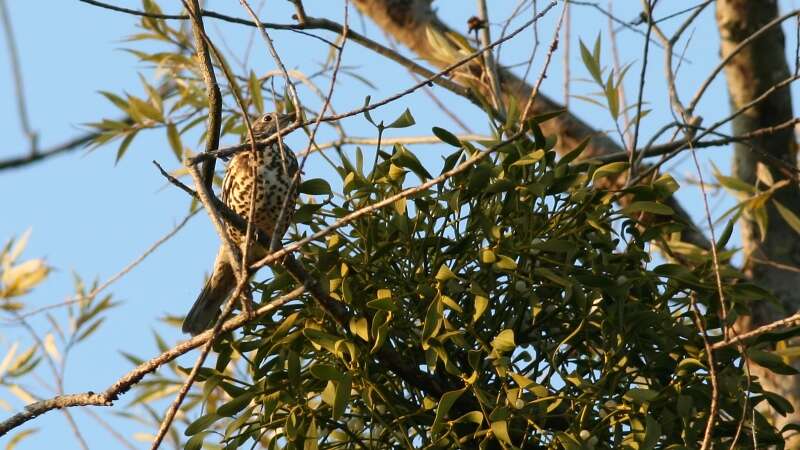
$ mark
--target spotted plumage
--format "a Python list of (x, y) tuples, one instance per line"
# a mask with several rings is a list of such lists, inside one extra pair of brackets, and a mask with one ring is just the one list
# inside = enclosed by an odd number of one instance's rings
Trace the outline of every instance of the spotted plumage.
[[(249, 217), (251, 196), (255, 195), (255, 208), (252, 220), (257, 229), (271, 236), (275, 234), (282, 236), (287, 229), (295, 208), (298, 183), (291, 183), (299, 167), (293, 152), (284, 144), (276, 142), (255, 153), (247, 150), (235, 154), (228, 164), (222, 186), (221, 200), (241, 217)], [(213, 271), (183, 323), (183, 331), (194, 335), (203, 331), (212, 325), (219, 313), (219, 309), (235, 286), (236, 278), (222, 245), (216, 257)], [(253, 133), (257, 141), (269, 138), (278, 128), (283, 129), (289, 126), (294, 119), (294, 114), (282, 115), (273, 113), (264, 115), (253, 122)], [(233, 243), (243, 250), (244, 234), (230, 225), (227, 231)], [(266, 249), (253, 245), (248, 254), (249, 264), (264, 256)], [(285, 202), (286, 212), (280, 215)]]

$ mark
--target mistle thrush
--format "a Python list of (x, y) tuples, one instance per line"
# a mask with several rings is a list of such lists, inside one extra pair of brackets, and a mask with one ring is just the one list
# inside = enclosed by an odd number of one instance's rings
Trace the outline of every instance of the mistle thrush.
[[(276, 232), (281, 237), (288, 228), (295, 206), (298, 183), (291, 184), (298, 169), (298, 163), (292, 151), (277, 141), (258, 150), (255, 155), (248, 149), (236, 153), (228, 164), (223, 181), (221, 199), (225, 204), (242, 217), (247, 218), (250, 212), (250, 202), (255, 188), (253, 224), (261, 231), (271, 237)], [(211, 327), (219, 314), (220, 307), (235, 287), (237, 280), (224, 247), (220, 246), (214, 265), (213, 271), (185, 319), (182, 328), (183, 332), (196, 335)], [(251, 124), (256, 141), (267, 139), (279, 129), (286, 129), (294, 120), (294, 114), (264, 114)], [(227, 231), (233, 243), (244, 252), (245, 235), (232, 226), (227, 226)], [(248, 252), (248, 265), (265, 256), (267, 249), (254, 244)], [(281, 209), (286, 203), (286, 210), (281, 218)]]

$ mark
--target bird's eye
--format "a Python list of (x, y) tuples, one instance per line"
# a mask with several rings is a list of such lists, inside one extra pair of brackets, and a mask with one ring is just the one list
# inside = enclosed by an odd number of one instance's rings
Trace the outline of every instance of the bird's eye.
[(272, 116), (268, 116), (270, 115), (266, 116), (265, 116), (263, 120), (266, 122), (268, 122), (272, 121)]

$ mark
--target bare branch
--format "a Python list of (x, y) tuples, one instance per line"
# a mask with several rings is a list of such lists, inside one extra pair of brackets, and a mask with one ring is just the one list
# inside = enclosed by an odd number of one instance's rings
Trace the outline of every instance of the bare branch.
[(98, 137), (100, 133), (93, 132), (78, 136), (55, 146), (22, 156), (8, 158), (0, 161), (0, 171), (8, 169), (18, 168), (33, 163), (42, 161), (51, 157), (72, 151), (82, 147), (91, 142)]
[(739, 334), (723, 341), (717, 342), (710, 347), (714, 350), (718, 350), (735, 344), (742, 343), (752, 338), (774, 331), (784, 328), (800, 325), (800, 311), (790, 316), (759, 327), (748, 332)]
[[(219, 87), (215, 76), (213, 64), (204, 36), (205, 34), (201, 11), (198, 0), (182, 0), (192, 19), (192, 26), (196, 50), (200, 63), (201, 72), (206, 86), (206, 92), (208, 99), (208, 112), (206, 142), (206, 151), (219, 147), (221, 124), (221, 113), (222, 99)], [(212, 159), (204, 162), (202, 172), (205, 185), (210, 188), (213, 182), (214, 171), (216, 162)]]
[(101, 284), (86, 295), (73, 297), (61, 302), (41, 307), (23, 314), (19, 314), (17, 320), (26, 318), (48, 310), (66, 306), (93, 298), (106, 289), (111, 285), (127, 274), (137, 266), (164, 243), (170, 239), (180, 231), (199, 210), (199, 209), (189, 214), (171, 230), (165, 235), (156, 241), (139, 256), (114, 275)]
[[(153, 372), (161, 366), (206, 343), (211, 339), (213, 330), (208, 330), (139, 365), (115, 382), (100, 394), (90, 391), (78, 394), (61, 395), (45, 400), (32, 403), (26, 406), (24, 411), (20, 412), (0, 423), (0, 437), (6, 434), (13, 429), (51, 410), (79, 406), (109, 406), (148, 374)], [(284, 295), (277, 298), (256, 310), (255, 317), (259, 317), (300, 296), (306, 290), (301, 286)], [(225, 322), (221, 328), (221, 332), (228, 332), (239, 328), (248, 322), (247, 318), (242, 314)]]
[(17, 108), (23, 133), (28, 137), (30, 147), (29, 152), (30, 156), (36, 155), (38, 151), (38, 135), (31, 127), (25, 100), (25, 94), (19, 59), (11, 21), (6, 2), (6, 0), (0, 0), (0, 20), (2, 23), (9, 55), (16, 95)]

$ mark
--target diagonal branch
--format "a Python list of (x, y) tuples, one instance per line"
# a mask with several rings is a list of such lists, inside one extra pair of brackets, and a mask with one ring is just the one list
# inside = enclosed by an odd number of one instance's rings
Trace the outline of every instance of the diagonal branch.
[[(139, 365), (101, 392), (97, 393), (90, 391), (83, 393), (57, 396), (49, 399), (32, 403), (26, 406), (24, 411), (20, 412), (0, 423), (0, 437), (17, 427), (39, 416), (52, 410), (78, 406), (111, 406), (120, 396), (124, 394), (148, 374), (153, 372), (161, 366), (206, 343), (211, 339), (213, 330), (209, 330), (186, 341)], [(259, 317), (298, 297), (305, 291), (302, 286), (288, 293), (273, 300), (255, 311), (255, 318)], [(223, 323), (220, 332), (227, 332), (240, 328), (248, 322), (248, 318), (241, 314)]]
[[(222, 99), (219, 87), (215, 76), (214, 69), (208, 46), (204, 38), (205, 34), (202, 15), (198, 14), (201, 10), (198, 0), (188, 0), (188, 4), (184, 3), (190, 13), (193, 23), (192, 27), (197, 55), (199, 59), (201, 71), (206, 88), (209, 106), (208, 111), (206, 147), (207, 151), (219, 147), (221, 125), (221, 113)], [(203, 163), (202, 172), (205, 184), (209, 189), (212, 185), (215, 165), (215, 161), (209, 160)]]

